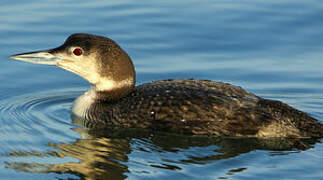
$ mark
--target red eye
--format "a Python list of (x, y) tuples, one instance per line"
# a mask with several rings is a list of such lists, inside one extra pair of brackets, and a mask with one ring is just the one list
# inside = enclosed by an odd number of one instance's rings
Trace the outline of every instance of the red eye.
[(81, 54), (83, 53), (82, 50), (80, 48), (76, 48), (73, 50), (73, 54), (77, 56), (83, 55)]

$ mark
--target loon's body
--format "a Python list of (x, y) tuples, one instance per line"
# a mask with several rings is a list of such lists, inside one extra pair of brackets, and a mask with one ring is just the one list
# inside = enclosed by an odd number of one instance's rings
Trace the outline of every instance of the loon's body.
[(115, 42), (108, 38), (100, 36), (85, 34), (72, 34), (62, 46), (50, 50), (19, 54), (10, 57), (17, 59), (35, 63), (56, 65), (79, 75), (91, 83), (92, 87), (74, 102), (72, 111), (75, 116), (83, 119), (84, 125), (92, 127), (139, 128), (144, 128), (159, 131), (187, 134), (197, 134), (223, 136), (285, 137), (323, 137), (323, 126), (320, 122), (304, 113), (278, 101), (264, 99), (246, 91), (239, 87), (224, 83), (205, 80), (187, 80), (181, 79), (157, 81), (140, 85), (135, 87), (135, 71), (131, 59)]

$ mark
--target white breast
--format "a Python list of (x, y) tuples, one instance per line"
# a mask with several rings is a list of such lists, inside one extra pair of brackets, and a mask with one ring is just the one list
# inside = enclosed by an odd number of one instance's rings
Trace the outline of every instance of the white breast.
[(77, 116), (84, 118), (85, 118), (87, 110), (89, 109), (91, 105), (95, 102), (96, 98), (96, 93), (94, 89), (95, 88), (90, 88), (89, 90), (82, 95), (77, 98), (73, 104), (72, 108), (72, 112)]

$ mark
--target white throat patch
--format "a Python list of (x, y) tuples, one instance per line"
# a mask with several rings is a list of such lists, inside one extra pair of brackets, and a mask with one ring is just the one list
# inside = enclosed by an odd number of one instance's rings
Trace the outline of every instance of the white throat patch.
[(96, 98), (96, 92), (93, 86), (89, 90), (82, 95), (77, 98), (74, 102), (72, 106), (72, 111), (75, 115), (79, 117), (86, 118), (86, 116), (87, 112), (91, 105), (95, 102)]
[(86, 92), (75, 100), (72, 107), (72, 112), (77, 116), (84, 118), (86, 118), (87, 111), (88, 111), (91, 106), (97, 99), (97, 91), (107, 91), (120, 88), (126, 86), (128, 86), (132, 84), (132, 80), (131, 79), (127, 79), (119, 82), (114, 81), (107, 78), (101, 78), (100, 83), (98, 83), (94, 85)]
[(115, 81), (108, 78), (100, 78), (100, 81), (96, 84), (95, 85), (97, 91), (107, 91), (120, 88), (129, 86), (130, 85), (133, 83), (131, 79), (127, 79), (120, 81)]

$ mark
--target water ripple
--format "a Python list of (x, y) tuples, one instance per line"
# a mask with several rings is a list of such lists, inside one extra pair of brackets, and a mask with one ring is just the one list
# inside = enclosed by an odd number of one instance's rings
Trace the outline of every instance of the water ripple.
[[(32, 144), (32, 150), (35, 150), (35, 144), (41, 145), (45, 145), (45, 142), (70, 141), (80, 136), (77, 133), (70, 129), (76, 126), (71, 122), (70, 113), (70, 107), (75, 98), (79, 96), (82, 92), (78, 89), (64, 89), (34, 94), (29, 94), (13, 97), (2, 101), (0, 105), (0, 122), (1, 124), (0, 131), (6, 138), (1, 140), (1, 143), (10, 146), (10, 144), (17, 144), (22, 145), (10, 150), (31, 150), (28, 146)], [(0, 152), (4, 152), (0, 148)], [(9, 152), (7, 148), (5, 152)]]

